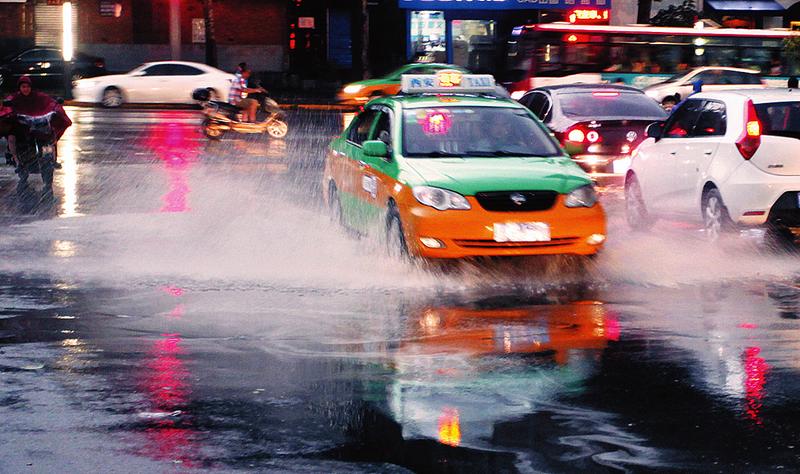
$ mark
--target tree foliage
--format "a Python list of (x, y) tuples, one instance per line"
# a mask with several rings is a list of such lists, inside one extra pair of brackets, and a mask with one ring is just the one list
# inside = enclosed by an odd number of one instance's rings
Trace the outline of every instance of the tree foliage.
[(665, 9), (661, 9), (650, 21), (651, 25), (660, 26), (687, 27), (692, 26), (700, 15), (698, 11), (694, 0), (684, 0), (679, 6), (671, 5)]
[(785, 38), (783, 42), (786, 56), (792, 60), (796, 63), (800, 62), (800, 36), (790, 36)]

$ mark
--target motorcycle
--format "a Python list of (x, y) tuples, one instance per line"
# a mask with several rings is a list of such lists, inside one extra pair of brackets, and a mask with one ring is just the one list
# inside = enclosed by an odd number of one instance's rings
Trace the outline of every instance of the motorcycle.
[(203, 131), (208, 138), (218, 140), (228, 131), (250, 134), (261, 134), (265, 133), (274, 138), (284, 138), (288, 132), (288, 126), (286, 122), (285, 114), (280, 108), (276, 101), (267, 96), (266, 92), (248, 95), (248, 97), (257, 100), (259, 104), (257, 122), (243, 122), (240, 109), (234, 105), (221, 101), (211, 100), (211, 93), (206, 89), (196, 89), (192, 95), (193, 99), (199, 102), (203, 108), (204, 118), (202, 125)]
[(17, 188), (18, 193), (23, 191), (29, 186), (27, 182), (30, 174), (40, 174), (44, 185), (43, 192), (52, 193), (53, 178), (56, 160), (56, 136), (51, 125), (51, 121), (58, 112), (52, 111), (42, 115), (35, 116), (20, 114), (14, 116), (19, 127), (20, 133), (15, 133), (18, 164), (16, 171), (19, 177)]

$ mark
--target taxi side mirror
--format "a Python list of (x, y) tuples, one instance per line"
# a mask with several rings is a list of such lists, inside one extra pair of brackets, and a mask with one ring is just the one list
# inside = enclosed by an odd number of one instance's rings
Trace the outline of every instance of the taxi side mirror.
[(646, 129), (645, 133), (648, 138), (653, 138), (658, 140), (662, 137), (663, 133), (663, 129), (665, 122), (661, 121), (659, 122), (655, 122), (650, 124)]
[(383, 141), (377, 140), (370, 140), (363, 143), (363, 151), (366, 156), (384, 158), (388, 158), (389, 152), (387, 145)]

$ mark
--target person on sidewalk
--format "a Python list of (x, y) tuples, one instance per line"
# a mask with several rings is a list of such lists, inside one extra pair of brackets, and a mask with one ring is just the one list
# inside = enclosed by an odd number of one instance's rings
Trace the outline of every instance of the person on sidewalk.
[(229, 91), (228, 102), (242, 110), (242, 122), (254, 122), (256, 118), (256, 113), (258, 106), (258, 101), (246, 97), (248, 93), (256, 93), (264, 91), (260, 88), (249, 88), (247, 82), (251, 74), (250, 70), (242, 63), (245, 68), (236, 74)]

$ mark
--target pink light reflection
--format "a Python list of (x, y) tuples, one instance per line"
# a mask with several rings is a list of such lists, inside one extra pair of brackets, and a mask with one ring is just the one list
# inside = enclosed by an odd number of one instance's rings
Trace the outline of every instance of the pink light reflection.
[(194, 163), (198, 161), (200, 150), (199, 132), (193, 127), (177, 122), (186, 118), (185, 114), (172, 111), (158, 112), (158, 123), (147, 128), (144, 146), (148, 149), (163, 163), (168, 177), (169, 186), (167, 191), (162, 197), (163, 204), (159, 212), (186, 212), (190, 210), (188, 203), (188, 196), (191, 191), (191, 187), (188, 182), (187, 175)]
[(189, 384), (190, 374), (179, 357), (184, 351), (180, 344), (182, 340), (180, 334), (162, 334), (162, 339), (155, 341), (143, 366), (140, 387), (149, 405), (148, 411), (163, 414), (163, 416), (148, 422), (148, 427), (144, 431), (144, 445), (141, 449), (141, 454), (155, 460), (178, 462), (187, 467), (196, 467), (199, 448), (197, 444), (197, 435), (185, 419), (186, 409), (191, 391)]
[(765, 395), (766, 376), (770, 368), (764, 358), (758, 356), (761, 351), (760, 347), (749, 347), (744, 350), (745, 387), (746, 405), (745, 409), (748, 417), (758, 425), (763, 424), (760, 416), (760, 412), (763, 405), (762, 401)]

